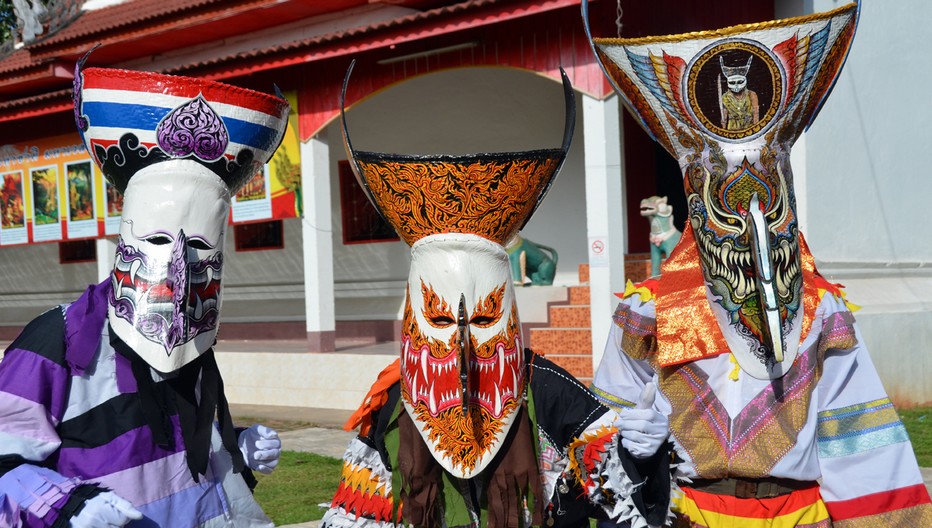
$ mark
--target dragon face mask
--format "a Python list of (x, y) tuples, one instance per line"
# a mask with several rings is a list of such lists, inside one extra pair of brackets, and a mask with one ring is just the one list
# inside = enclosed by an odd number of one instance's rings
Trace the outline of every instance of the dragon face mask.
[[(849, 49), (857, 21), (857, 4), (850, 4), (832, 11), (791, 19), (678, 35), (627, 39), (589, 38), (607, 76), (644, 129), (678, 160), (683, 173), (691, 232), (684, 234), (681, 245), (695, 239), (708, 303), (725, 340), (743, 370), (757, 379), (781, 378), (794, 364), (803, 329), (803, 297), (802, 250), (789, 160), (791, 145), (816, 116), (837, 78)], [(584, 0), (584, 20), (588, 17)]]

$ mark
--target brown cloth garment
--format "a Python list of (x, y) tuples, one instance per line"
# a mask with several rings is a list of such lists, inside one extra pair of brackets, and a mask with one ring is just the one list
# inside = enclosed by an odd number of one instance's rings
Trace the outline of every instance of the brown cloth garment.
[[(487, 522), (489, 528), (513, 528), (521, 525), (525, 503), (525, 496), (528, 491), (533, 499), (532, 524), (538, 527), (542, 521), (543, 501), (540, 475), (531, 427), (526, 408), (522, 407), (498, 454), (487, 469), (478, 477), (486, 482)], [(398, 467), (404, 484), (400, 494), (403, 520), (418, 527), (436, 528), (442, 525), (440, 518), (443, 482), (442, 477), (443, 468), (434, 459), (413, 422), (405, 411), (398, 417), (399, 437)]]

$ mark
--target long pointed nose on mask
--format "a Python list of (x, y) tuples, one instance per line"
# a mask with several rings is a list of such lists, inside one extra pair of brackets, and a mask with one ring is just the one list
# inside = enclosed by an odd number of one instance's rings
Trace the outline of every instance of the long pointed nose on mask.
[(188, 324), (186, 312), (189, 294), (189, 279), (188, 250), (187, 238), (182, 229), (177, 236), (172, 251), (166, 283), (172, 291), (172, 304), (173, 308), (170, 322), (166, 337), (166, 349), (170, 350), (180, 343), (184, 342), (187, 336)]
[(470, 337), (469, 332), (468, 319), (466, 315), (465, 297), (462, 293), (459, 304), (457, 323), (457, 339), (460, 353), (459, 364), (460, 370), (461, 396), (461, 404), (465, 413), (468, 405), (467, 393), (468, 389), (469, 355)]
[(775, 275), (770, 258), (770, 237), (757, 193), (751, 197), (747, 219), (751, 241), (756, 283), (761, 305), (761, 312), (765, 320), (763, 327), (765, 334), (765, 339), (769, 342), (772, 353), (777, 363), (782, 362), (784, 358), (784, 352), (782, 334), (782, 325), (774, 282)]

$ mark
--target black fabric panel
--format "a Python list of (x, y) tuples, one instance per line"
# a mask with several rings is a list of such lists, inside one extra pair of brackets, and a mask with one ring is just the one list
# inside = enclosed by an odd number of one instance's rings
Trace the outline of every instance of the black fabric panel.
[(48, 467), (47, 461), (39, 462), (28, 460), (19, 455), (13, 454), (9, 454), (0, 456), (0, 477), (3, 477), (5, 474), (21, 465), (26, 464), (37, 466)]
[(71, 525), (70, 521), (82, 510), (88, 500), (108, 490), (93, 484), (85, 484), (77, 487), (73, 490), (69, 498), (59, 511), (58, 517), (51, 528), (69, 528)]
[(30, 322), (8, 348), (10, 350), (17, 348), (31, 351), (54, 362), (61, 366), (65, 366), (65, 345), (64, 335), (65, 331), (64, 318), (60, 307), (55, 307), (38, 316)]
[(636, 487), (632, 497), (636, 507), (651, 526), (660, 526), (665, 521), (671, 496), (671, 478), (670, 467), (673, 448), (672, 443), (667, 442), (651, 457), (640, 461), (634, 457), (619, 444), (618, 448), (623, 468)]
[(119, 395), (97, 406), (83, 414), (62, 422), (57, 429), (62, 442), (61, 448), (92, 448), (101, 446), (126, 433), (131, 430), (147, 424), (137, 392)]
[[(560, 479), (551, 499), (552, 508), (544, 513), (545, 521), (544, 525), (556, 528), (589, 528), (591, 518), (600, 519), (605, 517), (603, 510), (589, 501), (585, 491), (572, 479), (566, 480)], [(566, 484), (567, 493), (560, 493), (560, 481)], [(552, 518), (553, 524), (547, 522)]]
[(253, 493), (259, 482), (249, 467), (244, 465), (243, 469), (239, 473), (242, 477), (250, 491)]
[(129, 348), (116, 334), (111, 327), (109, 331), (111, 346), (121, 355), (129, 360), (137, 388), (136, 392), (142, 412), (143, 417), (151, 432), (153, 442), (158, 446), (172, 450), (174, 446), (174, 436), (171, 430), (169, 418), (171, 405), (170, 399), (165, 390), (160, 390), (159, 387), (164, 388), (165, 384), (159, 385), (153, 380), (150, 366)]
[(383, 464), (389, 472), (392, 468), (385, 444), (385, 438), (391, 417), (400, 399), (400, 381), (389, 387), (387, 400), (383, 406), (372, 413), (372, 425), (369, 437), (360, 437), (361, 440), (378, 451)]
[(538, 428), (544, 431), (560, 450), (564, 450), (589, 424), (609, 410), (597, 400), (593, 394), (571, 375), (563, 369), (540, 355), (533, 355), (530, 370), (530, 387), (534, 400)]

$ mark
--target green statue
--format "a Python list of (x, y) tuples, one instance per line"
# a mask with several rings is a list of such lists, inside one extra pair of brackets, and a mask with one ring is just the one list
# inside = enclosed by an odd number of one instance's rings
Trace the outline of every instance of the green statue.
[(539, 244), (524, 238), (517, 233), (505, 246), (510, 261), (514, 283), (521, 285), (552, 285), (554, 278), (559, 254), (553, 248)]
[(642, 200), (640, 204), (640, 215), (649, 218), (650, 224), (651, 260), (651, 276), (660, 276), (662, 257), (668, 257), (680, 239), (682, 233), (673, 225), (673, 208), (667, 202), (667, 197), (652, 196)]

